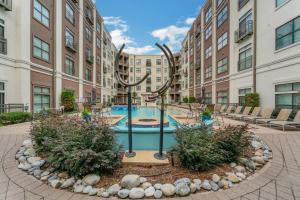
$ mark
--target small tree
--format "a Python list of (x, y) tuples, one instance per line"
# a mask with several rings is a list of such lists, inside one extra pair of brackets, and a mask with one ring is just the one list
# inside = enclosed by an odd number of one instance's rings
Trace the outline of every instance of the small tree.
[(75, 108), (75, 99), (74, 92), (70, 90), (64, 90), (63, 92), (62, 90), (61, 97), (61, 105), (64, 106), (64, 110), (69, 112), (74, 110)]
[(258, 107), (260, 104), (260, 98), (258, 93), (248, 93), (250, 94), (246, 94), (245, 97), (245, 106), (252, 107)]
[(136, 92), (134, 92), (132, 94), (132, 98), (135, 105), (135, 102), (138, 96)]

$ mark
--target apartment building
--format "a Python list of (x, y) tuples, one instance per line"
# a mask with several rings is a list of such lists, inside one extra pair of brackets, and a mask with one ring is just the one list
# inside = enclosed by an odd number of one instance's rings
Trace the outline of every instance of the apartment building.
[(9, 0), (0, 2), (0, 26), (1, 30), (0, 43), (0, 104), (20, 103), (28, 105), (29, 110), (38, 111), (42, 109), (55, 108), (60, 107), (60, 95), (63, 90), (72, 90), (74, 93), (78, 102), (94, 101), (109, 102), (116, 92), (114, 78), (114, 66), (113, 62), (116, 50), (112, 42), (110, 36), (103, 23), (103, 20), (96, 8), (94, 2), (90, 0), (30, 0), (14, 1)]
[(208, 104), (220, 103), (225, 104), (232, 103), (243, 104), (245, 95), (251, 92), (258, 92), (261, 97), (261, 105), (264, 107), (268, 106), (275, 107), (290, 107), (295, 108), (299, 103), (299, 98), (296, 93), (300, 90), (299, 40), (300, 34), (299, 28), (300, 18), (300, 4), (295, 0), (266, 0), (262, 1), (252, 0), (207, 0), (203, 6), (182, 44), (181, 54), (182, 68), (188, 68), (189, 86), (188, 84), (189, 91), (182, 90), (181, 97), (190, 96), (198, 97), (203, 96)]

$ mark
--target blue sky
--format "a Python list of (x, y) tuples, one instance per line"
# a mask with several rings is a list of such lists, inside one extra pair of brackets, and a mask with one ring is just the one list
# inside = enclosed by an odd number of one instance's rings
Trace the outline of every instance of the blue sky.
[(113, 41), (117, 47), (124, 43), (127, 45), (125, 50), (129, 53), (142, 54), (156, 54), (160, 52), (154, 46), (155, 42), (166, 43), (171, 47), (173, 51), (178, 51), (180, 48), (180, 44), (186, 33), (189, 29), (191, 24), (196, 16), (203, 3), (203, 0), (125, 0), (97, 0), (97, 7), (105, 21), (105, 23), (113, 38)]

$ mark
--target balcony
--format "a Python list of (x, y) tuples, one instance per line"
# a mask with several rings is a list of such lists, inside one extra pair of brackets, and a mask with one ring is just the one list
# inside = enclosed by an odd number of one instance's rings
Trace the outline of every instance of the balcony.
[(86, 18), (88, 22), (92, 25), (94, 24), (94, 20), (93, 15), (91, 11), (87, 11), (86, 14)]
[(0, 54), (5, 54), (6, 56), (7, 52), (7, 39), (0, 37)]
[(76, 44), (73, 42), (69, 40), (66, 40), (65, 47), (71, 51), (74, 52), (78, 51), (77, 50), (77, 44)]
[(0, 7), (2, 7), (7, 11), (12, 11), (12, 0), (0, 0)]
[(253, 34), (253, 21), (251, 20), (248, 21), (243, 24), (240, 24), (239, 30), (235, 31), (235, 42), (238, 43), (245, 39), (249, 36)]
[(94, 61), (94, 56), (90, 54), (87, 53), (86, 56), (86, 61), (92, 64)]

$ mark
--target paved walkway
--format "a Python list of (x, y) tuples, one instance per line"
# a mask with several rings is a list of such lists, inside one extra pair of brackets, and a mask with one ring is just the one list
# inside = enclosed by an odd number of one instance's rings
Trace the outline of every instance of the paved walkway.
[[(213, 192), (194, 194), (185, 198), (175, 198), (173, 199), (206, 200), (229, 200), (233, 199), (248, 200), (289, 200), (300, 199), (300, 132), (288, 132), (284, 133), (276, 130), (265, 128), (260, 128), (255, 130), (258, 134), (273, 150), (273, 160), (269, 163), (258, 173), (250, 179), (228, 190)], [(0, 200), (33, 200), (37, 199), (54, 200), (83, 200), (102, 199), (99, 197), (91, 197), (72, 193), (64, 190), (54, 189), (46, 185), (40, 181), (28, 175), (17, 168), (17, 163), (14, 158), (15, 153), (23, 141), (28, 135), (30, 123), (22, 124), (4, 127), (0, 127)], [(237, 122), (227, 120), (228, 123), (235, 123)]]

